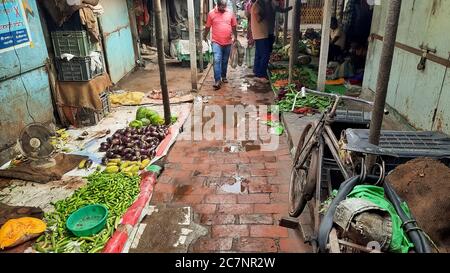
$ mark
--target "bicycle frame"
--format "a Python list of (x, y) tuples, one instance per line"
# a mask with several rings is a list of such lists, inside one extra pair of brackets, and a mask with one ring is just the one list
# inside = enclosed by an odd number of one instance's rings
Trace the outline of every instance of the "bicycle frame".
[[(345, 180), (349, 179), (353, 174), (349, 173), (345, 167), (345, 163), (341, 159), (339, 155), (339, 149), (338, 140), (332, 129), (333, 119), (336, 115), (337, 107), (342, 100), (346, 100), (353, 101), (373, 106), (373, 102), (357, 98), (333, 94), (323, 93), (318, 91), (302, 88), (300, 96), (305, 97), (307, 93), (322, 96), (334, 98), (334, 103), (327, 111), (323, 113), (316, 125), (312, 127), (313, 131), (308, 139), (306, 139), (300, 151), (296, 151), (299, 153), (294, 166), (295, 169), (303, 168), (303, 169), (309, 154), (311, 154), (314, 148), (318, 148), (317, 168), (314, 170), (309, 170), (313, 175), (315, 171), (315, 191), (314, 193), (315, 199), (313, 211), (314, 219), (314, 234), (318, 234), (320, 223), (320, 213), (322, 181), (322, 169), (324, 158), (325, 145), (327, 145)], [(327, 185), (329, 195), (332, 195), (332, 188), (331, 181), (328, 181), (329, 185)], [(311, 240), (314, 250), (317, 246), (315, 240)], [(308, 177), (304, 179), (308, 181)], [(307, 185), (306, 187), (313, 185)]]
[[(331, 125), (333, 123), (332, 119), (336, 116), (337, 107), (342, 100), (345, 100), (357, 102), (369, 105), (369, 106), (373, 107), (374, 103), (369, 101), (357, 98), (352, 97), (326, 93), (309, 89), (303, 87), (301, 90), (301, 96), (305, 97), (307, 93), (315, 95), (334, 98), (334, 102), (331, 108), (323, 114), (313, 132), (310, 138), (305, 142), (307, 145), (305, 145), (300, 153), (303, 154), (305, 149), (308, 150), (306, 154), (310, 153), (314, 145), (308, 145), (309, 144), (319, 143), (319, 139), (317, 139), (311, 143), (312, 137), (322, 136), (324, 142), (329, 148), (341, 171), (345, 179), (350, 178), (350, 175), (345, 168), (343, 163), (339, 156), (339, 149), (338, 140), (335, 136), (332, 130)], [(323, 153), (319, 154), (320, 163), (322, 163)], [(305, 159), (299, 162), (301, 167), (304, 163)], [(384, 113), (389, 113), (386, 109)]]

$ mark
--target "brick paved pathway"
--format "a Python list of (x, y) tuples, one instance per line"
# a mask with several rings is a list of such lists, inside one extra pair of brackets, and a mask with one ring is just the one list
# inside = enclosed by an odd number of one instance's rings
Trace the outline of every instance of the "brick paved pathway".
[[(152, 202), (153, 205), (180, 206), (192, 206), (194, 214), (194, 221), (208, 228), (210, 234), (201, 238), (190, 246), (190, 252), (310, 252), (310, 247), (304, 244), (300, 233), (278, 226), (279, 218), (286, 215), (288, 210), (288, 191), (291, 161), (286, 136), (281, 136), (278, 150), (271, 152), (264, 152), (259, 149), (258, 143), (244, 142), (242, 151), (237, 152), (224, 148), (228, 142), (222, 141), (177, 141), (167, 157), (166, 169), (158, 181)], [(245, 79), (246, 70), (238, 68), (229, 72), (230, 82), (219, 91), (212, 90), (212, 74), (208, 77), (199, 95), (209, 98), (207, 105), (253, 105), (270, 104), (273, 100), (273, 93), (268, 86), (259, 89), (251, 87), (246, 91), (240, 88)], [(183, 134), (191, 134), (188, 127)]]

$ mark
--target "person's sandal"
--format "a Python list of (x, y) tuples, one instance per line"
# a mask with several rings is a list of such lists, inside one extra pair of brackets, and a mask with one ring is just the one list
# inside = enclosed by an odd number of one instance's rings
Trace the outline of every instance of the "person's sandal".
[(216, 82), (213, 86), (213, 87), (215, 90), (219, 90), (221, 87), (220, 81), (218, 82)]
[(223, 83), (228, 83), (229, 82), (228, 79), (224, 78), (222, 80)]
[(259, 82), (265, 84), (269, 83), (269, 80), (263, 77), (258, 77), (257, 80)]

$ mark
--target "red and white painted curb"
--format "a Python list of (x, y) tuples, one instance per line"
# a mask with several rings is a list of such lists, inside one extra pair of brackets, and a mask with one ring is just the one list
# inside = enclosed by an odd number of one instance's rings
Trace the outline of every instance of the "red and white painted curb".
[[(103, 253), (122, 253), (126, 245), (130, 239), (134, 229), (136, 229), (146, 213), (145, 209), (147, 208), (151, 200), (157, 180), (157, 173), (146, 171), (141, 174), (140, 194), (137, 199), (124, 215), (119, 226), (104, 248)], [(176, 127), (172, 127), (166, 137), (161, 143), (157, 151), (155, 159), (153, 161), (157, 160), (164, 156), (168, 151), (171, 145), (175, 142), (176, 134), (174, 134), (173, 129), (180, 129)]]
[(141, 175), (142, 178), (140, 187), (141, 191), (137, 199), (124, 215), (122, 219), (121, 223), (117, 229), (104, 248), (103, 253), (121, 253), (123, 250), (131, 234), (133, 229), (138, 225), (146, 207), (147, 207), (151, 200), (154, 191), (154, 187), (157, 181), (157, 175), (152, 172), (146, 172)]

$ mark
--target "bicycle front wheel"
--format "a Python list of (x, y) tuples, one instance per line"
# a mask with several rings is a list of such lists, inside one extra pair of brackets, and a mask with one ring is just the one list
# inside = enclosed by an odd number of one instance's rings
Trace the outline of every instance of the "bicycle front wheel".
[(314, 126), (311, 122), (305, 129), (300, 139), (297, 149), (296, 155), (294, 159), (294, 163), (291, 174), (289, 193), (289, 215), (292, 217), (298, 217), (303, 211), (308, 201), (312, 199), (313, 196), (317, 178), (317, 173), (319, 154), (319, 150), (317, 145), (313, 143), (305, 143), (305, 139), (310, 137), (309, 133)]

